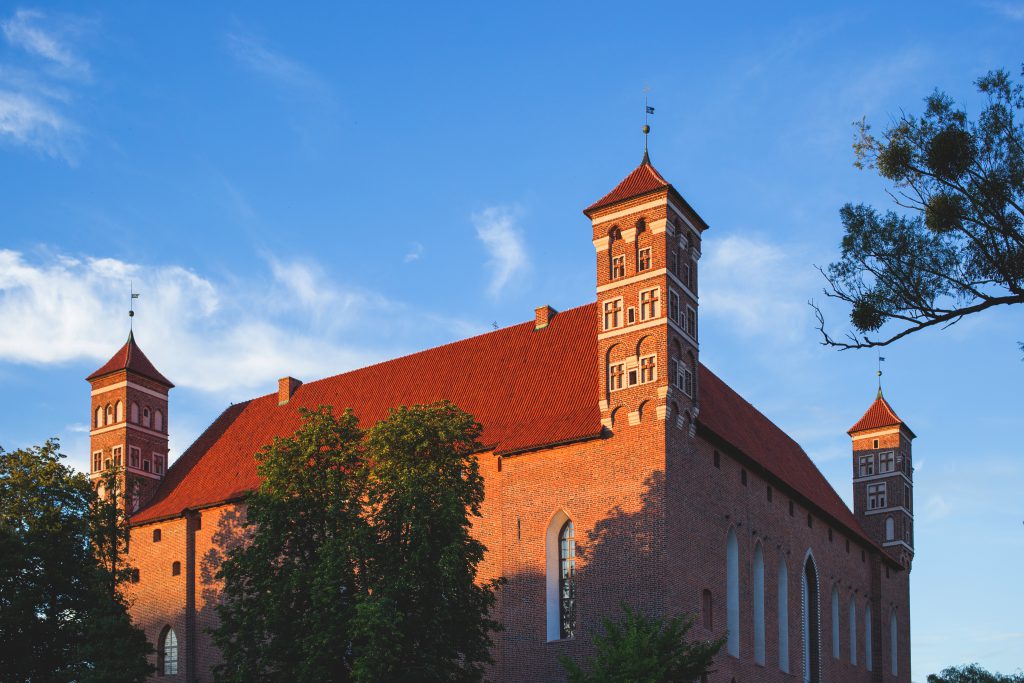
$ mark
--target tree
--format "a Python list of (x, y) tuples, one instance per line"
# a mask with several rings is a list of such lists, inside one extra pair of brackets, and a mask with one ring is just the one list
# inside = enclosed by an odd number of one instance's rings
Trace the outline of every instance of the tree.
[[(964, 108), (939, 90), (926, 98), (925, 113), (919, 117), (903, 114), (877, 138), (865, 121), (857, 123), (856, 167), (873, 169), (893, 185), (889, 193), (901, 213), (890, 210), (882, 214), (871, 206), (847, 204), (839, 212), (845, 231), (841, 246), (841, 258), (822, 271), (827, 281), (825, 295), (849, 304), (853, 331), (843, 340), (834, 339), (826, 332), (823, 313), (814, 303), (824, 344), (844, 349), (884, 346), (913, 333), (934, 326), (948, 327), (966, 316), (999, 306), (1024, 303), (1024, 126), (1019, 119), (1024, 106), (1024, 88), (1001, 69), (981, 77), (974, 83), (987, 102), (976, 120), (969, 120)], [(876, 334), (889, 323), (895, 325), (883, 334)]]
[(478, 516), (484, 489), (476, 458), (480, 426), (452, 404), (442, 403), (399, 409), (365, 433), (349, 410), (337, 418), (329, 407), (301, 412), (303, 423), (292, 437), (277, 439), (257, 455), (262, 484), (248, 499), (245, 526), (250, 541), (230, 551), (217, 576), (224, 580), (224, 601), (218, 609), (222, 622), (212, 635), (225, 660), (215, 671), (218, 680), (422, 681), (481, 680), (483, 663), (489, 662), (490, 632), (498, 626), (486, 616), (494, 603), (495, 582), (476, 584), (476, 568), (486, 548), (468, 534), (472, 516)]
[(1007, 675), (989, 672), (975, 663), (958, 667), (949, 667), (943, 670), (938, 674), (929, 674), (927, 678), (928, 683), (1024, 683), (1024, 672), (1013, 675)]
[[(111, 681), (128, 683), (144, 680), (151, 670), (146, 658), (151, 649), (141, 632), (131, 624), (117, 578), (111, 576), (99, 559), (89, 532), (102, 526), (96, 516), (103, 507), (86, 476), (62, 464), (57, 439), (40, 446), (6, 452), (0, 449), (0, 643), (0, 681)], [(121, 527), (106, 531), (120, 535), (127, 533), (123, 517), (112, 519)], [(116, 566), (123, 564), (123, 558), (114, 560)]]
[(714, 657), (725, 642), (725, 637), (706, 642), (687, 642), (685, 638), (693, 623), (692, 619), (678, 617), (667, 620), (663, 618), (650, 618), (623, 605), (624, 616), (618, 623), (608, 618), (603, 620), (604, 633), (594, 637), (597, 654), (587, 671), (563, 655), (560, 661), (567, 670), (571, 683), (613, 683), (621, 681), (636, 683), (686, 683), (697, 680), (704, 674), (709, 673)]

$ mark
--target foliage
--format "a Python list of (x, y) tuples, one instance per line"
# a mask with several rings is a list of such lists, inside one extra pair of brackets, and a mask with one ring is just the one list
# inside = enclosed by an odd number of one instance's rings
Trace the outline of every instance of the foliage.
[[(126, 538), (127, 526), (122, 514), (110, 514), (105, 503), (99, 500), (87, 477), (62, 464), (58, 440), (48, 440), (45, 445), (8, 452), (0, 450), (0, 643), (0, 679), (15, 681), (142, 681), (152, 670), (145, 657), (152, 651), (143, 634), (132, 625), (119, 589), (126, 574), (122, 572), (124, 546), (115, 539)], [(101, 561), (94, 548), (106, 547), (107, 561)]]
[[(887, 211), (883, 214), (871, 206), (846, 204), (839, 213), (846, 232), (841, 242), (841, 258), (822, 271), (827, 281), (826, 296), (849, 303), (852, 331), (843, 342), (827, 335), (822, 311), (815, 305), (824, 344), (846, 349), (887, 345), (909, 334), (936, 325), (948, 327), (966, 316), (997, 306), (1024, 303), (1024, 126), (1019, 119), (1024, 107), (1024, 86), (1014, 82), (1005, 70), (992, 71), (974, 83), (987, 102), (976, 120), (969, 120), (965, 109), (939, 90), (925, 99), (925, 112), (919, 117), (903, 114), (877, 138), (864, 120), (857, 124), (856, 167), (873, 169), (893, 185), (889, 195), (903, 212)], [(883, 335), (873, 335), (891, 322), (897, 326)]]
[(627, 681), (634, 683), (651, 683), (688, 682), (698, 680), (702, 674), (709, 673), (714, 657), (725, 642), (725, 637), (706, 642), (687, 642), (685, 638), (693, 623), (692, 619), (678, 617), (667, 620), (663, 618), (650, 618), (623, 605), (624, 616), (618, 623), (607, 618), (603, 620), (604, 634), (595, 636), (594, 641), (598, 653), (587, 671), (565, 656), (560, 659), (572, 683), (609, 683)]
[(957, 667), (949, 667), (943, 670), (938, 674), (930, 674), (927, 678), (928, 683), (1024, 683), (1024, 673), (1009, 675), (988, 672), (976, 663)]
[(482, 679), (481, 665), (489, 660), (489, 632), (498, 626), (486, 616), (494, 601), (494, 583), (476, 585), (476, 570), (485, 548), (469, 535), (470, 517), (478, 516), (484, 490), (476, 459), (480, 426), (448, 402), (397, 410), (366, 433), (349, 410), (337, 418), (329, 407), (301, 412), (303, 423), (291, 438), (278, 438), (258, 454), (262, 486), (248, 498), (245, 528), (250, 540), (231, 552), (217, 575), (224, 580), (224, 601), (218, 609), (222, 625), (212, 634), (225, 659), (215, 672), (218, 680), (426, 681)]

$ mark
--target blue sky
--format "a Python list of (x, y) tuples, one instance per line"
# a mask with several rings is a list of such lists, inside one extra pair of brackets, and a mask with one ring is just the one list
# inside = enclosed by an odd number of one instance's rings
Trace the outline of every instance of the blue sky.
[[(127, 6), (75, 3), (0, 5), (0, 444), (10, 449), (59, 435), (73, 464), (86, 465), (89, 373), (113, 353), (126, 337), (128, 281), (139, 291), (136, 337), (151, 359), (175, 383), (170, 418), (173, 458), (229, 403), (270, 392), (286, 373), (309, 380), (523, 320), (541, 303), (563, 309), (594, 300), (594, 254), (583, 209), (641, 161), (643, 88), (656, 108), (650, 145), (653, 162), (710, 224), (701, 265), (702, 360), (802, 443), (845, 500), (850, 501), (849, 427), (874, 398), (875, 354), (821, 348), (807, 300), (820, 299), (821, 279), (814, 269), (835, 257), (841, 233), (837, 210), (845, 201), (887, 202), (878, 178), (852, 168), (852, 122), (864, 116), (880, 126), (939, 86), (977, 113), (972, 80), (993, 67), (1017, 69), (1024, 58), (1024, 2), (717, 5), (556, 3), (452, 4), (327, 3), (303, 9), (246, 3), (235, 9), (138, 1)], [(1020, 567), (1024, 565), (1024, 461), (1021, 444), (1024, 313), (1006, 309), (908, 339), (885, 351), (885, 395), (916, 432), (916, 559), (912, 576), (913, 670), (917, 681), (944, 666), (976, 660), (992, 669), (1015, 670), (1024, 651)], [(829, 324), (842, 329), (844, 311), (830, 308)]]

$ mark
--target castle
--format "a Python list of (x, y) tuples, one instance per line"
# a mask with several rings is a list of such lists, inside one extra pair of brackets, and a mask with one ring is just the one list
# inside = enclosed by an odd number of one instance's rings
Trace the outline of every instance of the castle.
[(847, 507), (798, 444), (699, 362), (699, 262), (706, 223), (645, 156), (642, 163), (609, 193), (586, 209), (596, 253), (596, 301), (562, 312), (541, 305), (531, 321), (308, 384), (285, 376), (275, 392), (227, 408), (173, 464), (168, 463), (169, 391), (173, 386), (142, 353), (134, 337), (91, 376), (91, 476), (96, 480), (113, 464), (125, 469), (125, 504), (130, 512), (131, 614), (156, 648), (157, 679), (208, 682), (219, 655), (206, 630), (215, 625), (220, 586), (213, 577), (245, 514), (245, 494), (259, 486), (254, 454), (262, 445), (299, 428), (298, 408), (351, 407), (365, 426), (383, 418), (391, 407), (450, 399), (484, 426), (480, 463), (487, 495), (473, 530), (488, 548), (480, 577), (506, 577), (494, 615), (505, 627), (495, 636), (493, 681), (562, 680), (559, 655), (577, 658), (592, 653), (590, 636), (623, 601), (650, 613), (697, 615), (692, 638), (728, 637), (709, 682), (910, 682), (909, 576), (913, 552), (911, 431), (880, 394), (851, 430), (854, 511)]

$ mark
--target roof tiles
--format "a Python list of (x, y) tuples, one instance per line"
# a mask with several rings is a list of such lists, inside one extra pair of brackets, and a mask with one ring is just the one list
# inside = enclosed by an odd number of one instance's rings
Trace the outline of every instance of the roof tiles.
[(903, 426), (909, 429), (884, 398), (880, 388), (876, 399), (857, 423), (848, 430), (849, 435), (857, 432), (893, 426)]
[(584, 210), (585, 215), (606, 206), (651, 192), (671, 186), (651, 164), (645, 152), (644, 161), (635, 169), (610, 192)]
[(173, 384), (158, 371), (145, 355), (134, 340), (133, 332), (130, 332), (126, 343), (116, 352), (112, 358), (100, 368), (88, 376), (85, 380), (90, 381), (111, 373), (123, 370), (127, 370), (148, 378), (164, 385), (169, 388), (173, 388)]

